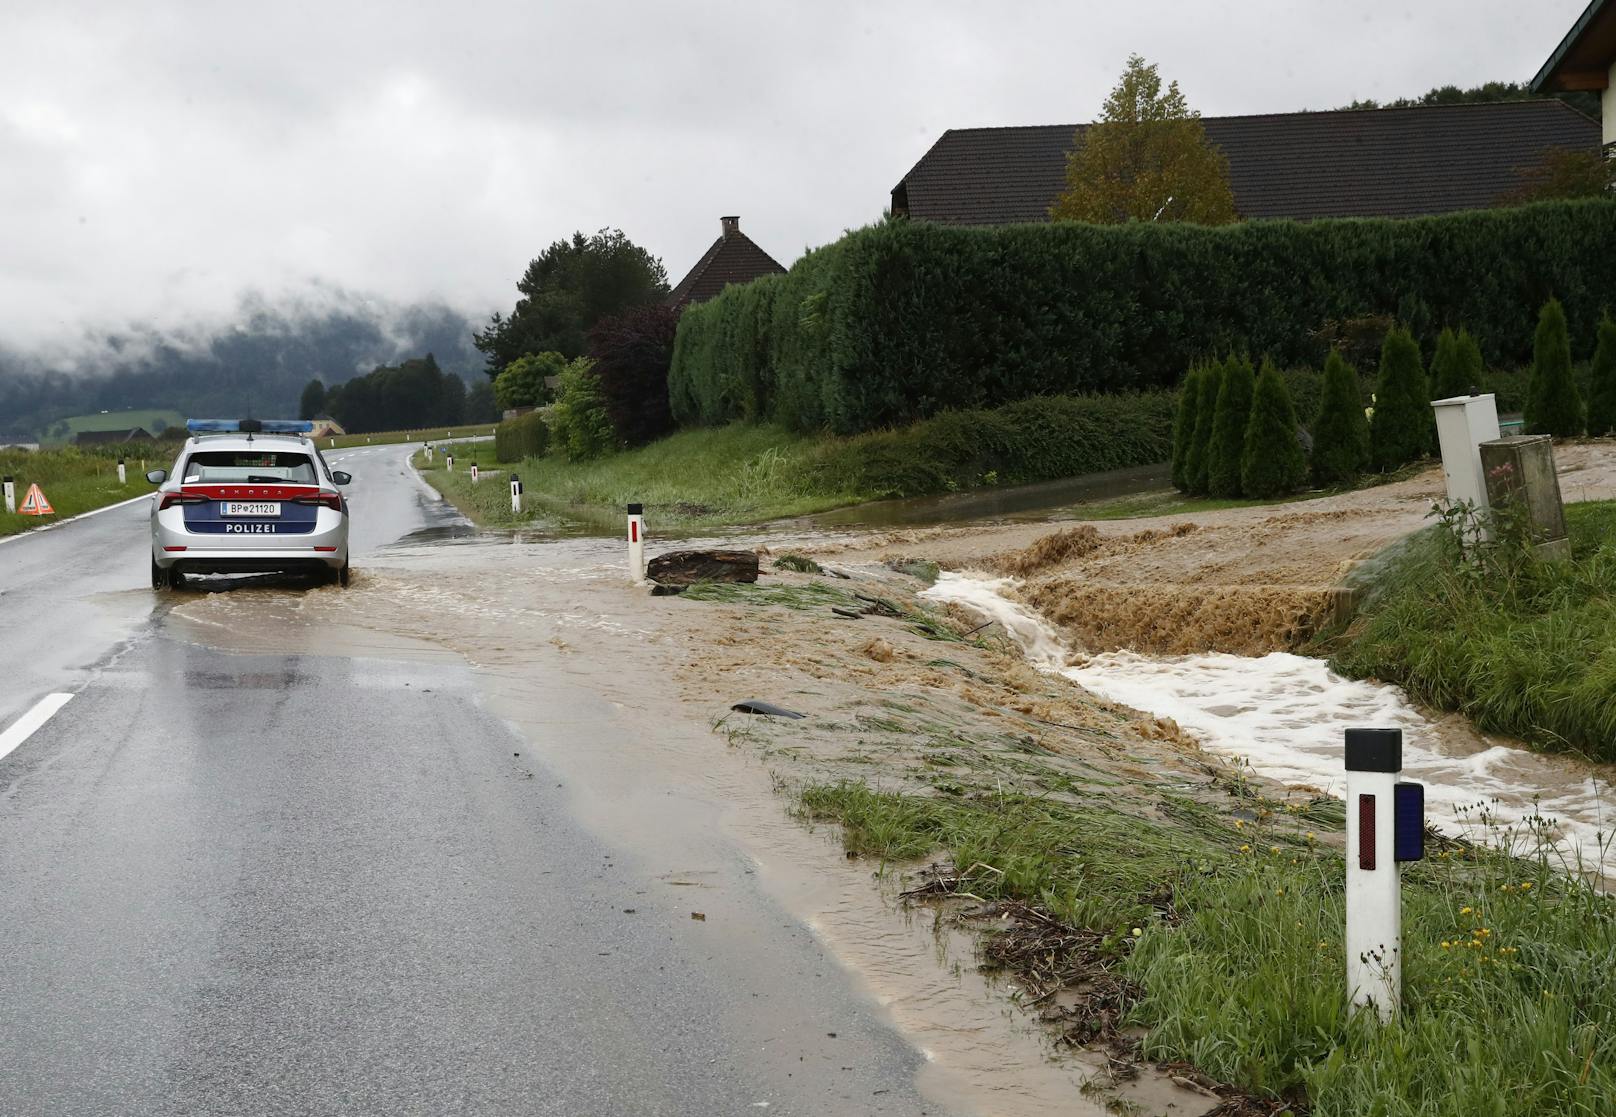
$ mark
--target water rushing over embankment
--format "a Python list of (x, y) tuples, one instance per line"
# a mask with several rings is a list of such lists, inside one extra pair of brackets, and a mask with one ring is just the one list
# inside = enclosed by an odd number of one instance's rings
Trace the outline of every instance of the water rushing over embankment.
[(1465, 725), (1430, 721), (1395, 687), (1345, 679), (1330, 672), (1324, 661), (1283, 652), (1254, 657), (1214, 654), (1156, 658), (1125, 652), (1073, 657), (1049, 624), (1002, 593), (1011, 581), (945, 574), (926, 596), (958, 604), (999, 622), (1036, 666), (1065, 675), (1099, 696), (1176, 722), (1211, 752), (1245, 761), (1262, 776), (1339, 793), (1343, 782), (1342, 731), (1349, 726), (1397, 726), (1405, 731), (1404, 774), (1427, 785), (1428, 814), (1442, 831), (1457, 834), (1466, 831), (1460, 810), (1488, 800), (1493, 815), (1507, 823), (1536, 812), (1557, 821), (1564, 854), (1571, 866), (1597, 867), (1609, 832), (1610, 768), (1494, 743)]

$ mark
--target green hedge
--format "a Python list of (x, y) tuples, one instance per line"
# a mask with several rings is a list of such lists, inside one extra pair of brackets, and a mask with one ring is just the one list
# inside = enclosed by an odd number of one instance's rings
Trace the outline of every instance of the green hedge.
[(1616, 202), (1591, 199), (1405, 220), (1254, 221), (1232, 226), (1043, 224), (972, 229), (901, 220), (865, 228), (804, 256), (788, 274), (730, 289), (683, 314), (669, 380), (674, 416), (687, 425), (759, 417), (802, 430), (824, 427), (847, 433), (910, 422), (949, 408), (984, 407), (1035, 395), (1169, 388), (1192, 362), (1210, 353), (1245, 352), (1291, 367), (1321, 367), (1330, 325), (1371, 315), (1393, 315), (1416, 296), (1432, 329), (1463, 324), (1474, 332), (1490, 365), (1524, 364), (1529, 358), (1537, 308), (1552, 295), (1565, 303), (1579, 357), (1616, 280)]
[(851, 491), (883, 498), (921, 496), (986, 485), (1024, 484), (1168, 461), (1177, 400), (1170, 391), (1099, 396), (1056, 396), (1022, 400), (998, 408), (949, 411), (911, 426), (826, 442), (808, 456), (807, 467), (825, 491)]
[(533, 411), (514, 419), (499, 423), (494, 429), (495, 457), (498, 463), (513, 463), (544, 454), (548, 445), (549, 430), (539, 411)]

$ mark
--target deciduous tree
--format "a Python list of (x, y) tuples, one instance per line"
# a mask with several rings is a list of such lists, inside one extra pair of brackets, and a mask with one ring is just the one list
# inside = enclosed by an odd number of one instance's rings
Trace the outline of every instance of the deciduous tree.
[(1106, 100), (1101, 119), (1080, 132), (1068, 157), (1066, 187), (1049, 211), (1052, 219), (1102, 223), (1161, 220), (1219, 224), (1237, 220), (1226, 158), (1208, 139), (1197, 113), (1189, 108), (1175, 81), (1164, 87), (1156, 67), (1137, 55), (1130, 56), (1121, 80)]
[(326, 388), (322, 380), (315, 378), (307, 383), (301, 393), (299, 407), (299, 418), (307, 420), (312, 419), (323, 412), (326, 406)]
[(589, 334), (589, 353), (605, 399), (608, 414), (619, 439), (626, 445), (642, 445), (670, 432), (675, 427), (669, 404), (668, 373), (680, 312), (660, 303), (636, 308), (597, 323)]
[(494, 382), (493, 386), (495, 399), (499, 406), (507, 409), (537, 406), (548, 401), (553, 396), (547, 378), (558, 377), (568, 363), (566, 358), (558, 352), (549, 351), (517, 358), (504, 368)]
[(659, 259), (629, 240), (620, 230), (604, 229), (589, 237), (579, 231), (568, 240), (557, 240), (531, 261), (517, 285), (520, 297), (510, 314), (495, 313), (487, 328), (474, 334), (474, 343), (485, 355), (491, 379), (518, 357), (554, 350), (570, 360), (586, 351), (588, 331), (602, 319), (662, 299), (668, 292), (667, 275)]

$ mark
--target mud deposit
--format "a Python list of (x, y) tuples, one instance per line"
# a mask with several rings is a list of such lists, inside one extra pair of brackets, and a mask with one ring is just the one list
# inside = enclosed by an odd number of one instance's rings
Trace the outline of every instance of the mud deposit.
[[(1047, 756), (1087, 780), (1111, 766), (1205, 782), (1205, 765), (1193, 751), (1146, 735), (1155, 725), (1091, 699), (1073, 685), (1035, 673), (1011, 646), (937, 645), (890, 618), (832, 623), (825, 612), (654, 598), (626, 584), (616, 546), (586, 539), (551, 543), (467, 542), (392, 548), (356, 576), (349, 590), (270, 587), (179, 594), (164, 620), (172, 632), (223, 650), (465, 659), (477, 670), (489, 707), (514, 724), (565, 779), (578, 815), (670, 889), (691, 894), (717, 949), (767, 983), (767, 968), (753, 953), (746, 906), (735, 892), (735, 864), (809, 927), (927, 1059), (920, 1088), (956, 1108), (985, 1114), (1046, 1115), (1106, 1112), (1088, 1093), (1103, 1059), (1055, 1056), (1040, 1021), (1013, 1008), (1014, 980), (987, 981), (975, 965), (973, 939), (932, 910), (899, 901), (900, 874), (842, 856), (835, 828), (809, 829), (789, 821), (790, 789), (797, 781), (857, 775), (927, 780), (937, 771), (924, 760), (937, 747), (917, 732), (921, 720), (965, 747), (991, 749), (1008, 776)], [(1114, 1089), (1149, 1112), (1198, 1113), (1209, 1107), (1206, 1098), (1148, 1074)], [(779, 723), (727, 713), (731, 701), (756, 695), (809, 712), (806, 723)], [(904, 597), (912, 580), (860, 572), (859, 584)], [(819, 581), (796, 575), (764, 579), (775, 589)], [(1089, 725), (1088, 740), (1076, 739), (1054, 722)], [(838, 1057), (834, 1041), (822, 1040), (827, 1061)]]

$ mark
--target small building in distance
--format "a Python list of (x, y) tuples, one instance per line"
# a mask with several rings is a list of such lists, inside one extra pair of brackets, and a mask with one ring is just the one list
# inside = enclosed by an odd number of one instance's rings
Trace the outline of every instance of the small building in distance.
[(314, 425), (311, 434), (311, 438), (327, 438), (344, 435), (347, 433), (340, 423), (329, 416), (317, 416), (312, 421)]
[(1560, 92), (1596, 92), (1600, 94), (1603, 144), (1608, 147), (1616, 142), (1616, 5), (1604, 0), (1592, 0), (1532, 81), (1530, 87), (1533, 93), (1544, 95)]
[[(1557, 151), (1599, 151), (1600, 124), (1560, 101), (1547, 99), (1502, 102), (1201, 118), (1208, 140), (1226, 155), (1236, 210), (1242, 218), (1410, 217), (1486, 208), (1510, 202)], [(892, 213), (945, 224), (984, 225), (1047, 221), (1049, 209), (1066, 187), (1067, 158), (1085, 124), (954, 129), (945, 132), (891, 191)]]
[(703, 302), (717, 295), (729, 284), (743, 284), (766, 275), (783, 273), (787, 270), (765, 252), (739, 229), (739, 216), (721, 216), (721, 235), (687, 274), (672, 290), (665, 301), (670, 307), (681, 308), (687, 304)]
[(74, 438), (74, 444), (81, 446), (116, 444), (137, 441), (151, 441), (154, 437), (143, 428), (138, 426), (133, 428), (109, 430), (88, 430), (78, 432)]

